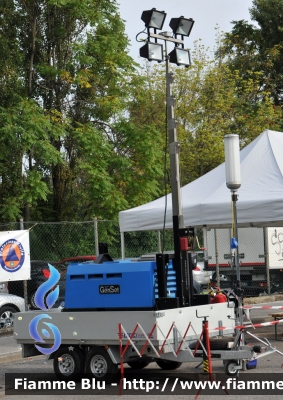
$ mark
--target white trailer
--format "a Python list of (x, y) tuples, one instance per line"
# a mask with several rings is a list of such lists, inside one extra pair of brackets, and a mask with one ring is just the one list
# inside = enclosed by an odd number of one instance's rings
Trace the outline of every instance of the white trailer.
[[(226, 372), (232, 375), (242, 368), (242, 360), (250, 360), (254, 355), (254, 350), (249, 346), (240, 345), (240, 340), (233, 345), (233, 338), (235, 322), (235, 304), (230, 302), (211, 304), (158, 311), (68, 311), (53, 309), (48, 311), (52, 324), (58, 328), (61, 334), (61, 344), (58, 350), (51, 354), (48, 358), (53, 359), (54, 371), (58, 378), (72, 380), (77, 375), (85, 373), (92, 376), (98, 380), (111, 381), (116, 376), (121, 360), (126, 363), (133, 368), (142, 368), (155, 360), (162, 369), (171, 370), (178, 368), (182, 362), (199, 362), (203, 354), (202, 344), (194, 356), (192, 349), (196, 347), (203, 329), (203, 317), (206, 317), (209, 325), (209, 332), (211, 347), (211, 357), (224, 360)], [(30, 311), (16, 314), (14, 321), (14, 335), (16, 342), (22, 346), (22, 357), (31, 357), (41, 354), (35, 346), (52, 347), (54, 340), (51, 330), (47, 336), (44, 319), (40, 320), (37, 330), (44, 338), (43, 343), (34, 341), (29, 331), (30, 322), (43, 311)], [(130, 344), (122, 359), (120, 344), (124, 349), (138, 323), (138, 328), (131, 339)], [(141, 355), (141, 349), (146, 349)]]

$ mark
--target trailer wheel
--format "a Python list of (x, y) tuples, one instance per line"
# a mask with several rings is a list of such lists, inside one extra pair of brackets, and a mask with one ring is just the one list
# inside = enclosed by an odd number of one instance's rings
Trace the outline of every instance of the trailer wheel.
[(150, 363), (150, 361), (146, 359), (142, 359), (137, 361), (131, 361), (126, 363), (133, 369), (142, 369), (149, 365)]
[(116, 376), (118, 372), (118, 365), (113, 363), (109, 355), (105, 349), (101, 347), (95, 347), (87, 353), (86, 362), (86, 373), (92, 377), (94, 377), (98, 380), (102, 380), (107, 383), (112, 381)]
[(160, 359), (156, 359), (156, 363), (161, 369), (166, 370), (174, 370), (180, 367), (182, 364), (181, 362), (171, 361)]
[(233, 376), (237, 374), (238, 374), (239, 370), (237, 368), (239, 365), (236, 360), (230, 360), (225, 363), (225, 373), (228, 375)]
[(85, 359), (82, 353), (78, 348), (71, 346), (64, 346), (59, 348), (56, 352), (54, 356), (53, 364), (55, 373), (57, 377), (61, 379), (72, 380), (79, 379), (81, 375), (84, 371), (84, 363)]

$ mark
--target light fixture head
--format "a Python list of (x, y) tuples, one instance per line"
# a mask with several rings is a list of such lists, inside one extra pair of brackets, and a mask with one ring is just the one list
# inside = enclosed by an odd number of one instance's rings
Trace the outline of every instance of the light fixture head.
[(191, 64), (190, 51), (182, 48), (175, 47), (174, 50), (169, 53), (169, 59), (170, 63), (174, 63), (178, 65), (179, 66), (183, 65), (187, 67), (189, 67)]
[(141, 18), (145, 23), (145, 26), (148, 28), (162, 29), (165, 19), (167, 14), (163, 11), (157, 11), (156, 8), (151, 9), (153, 10), (149, 10), (143, 11)]
[(162, 62), (163, 60), (163, 45), (161, 44), (149, 42), (147, 42), (144, 46), (140, 48), (140, 56), (146, 58), (150, 61), (154, 60), (155, 61)]
[(189, 36), (190, 34), (195, 21), (192, 18), (188, 19), (182, 16), (178, 18), (172, 18), (169, 24), (169, 25), (172, 29), (174, 34), (178, 34), (184, 36)]
[(241, 186), (240, 167), (240, 160), (239, 139), (239, 135), (235, 134), (228, 134), (230, 135), (225, 135), (224, 139), (225, 153), (225, 161), (226, 181), (226, 185), (231, 191), (235, 191)]

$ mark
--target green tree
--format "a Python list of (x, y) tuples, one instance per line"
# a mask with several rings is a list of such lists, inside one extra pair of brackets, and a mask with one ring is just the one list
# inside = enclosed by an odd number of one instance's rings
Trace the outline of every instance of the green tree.
[(250, 73), (251, 79), (244, 78), (238, 70), (231, 70), (228, 64), (221, 59), (210, 59), (202, 46), (196, 46), (193, 55), (194, 62), (190, 69), (176, 68), (174, 88), (176, 100), (176, 115), (179, 121), (178, 130), (178, 135), (181, 142), (181, 154), (180, 161), (182, 172), (182, 185), (196, 179), (219, 165), (224, 159), (224, 150), (223, 139), (226, 134), (236, 133), (240, 135), (241, 147), (243, 147), (258, 136), (264, 129), (280, 129), (281, 110), (275, 107), (269, 92), (262, 91), (259, 96), (259, 87), (262, 77), (260, 72)]
[(221, 57), (226, 56), (231, 69), (239, 70), (241, 75), (247, 80), (252, 79), (255, 72), (261, 73), (261, 78), (259, 84), (259, 97), (262, 92), (268, 92), (272, 98), (275, 106), (282, 106), (283, 78), (282, 80), (283, 72), (282, 60), (283, 52), (283, 33), (282, 29), (283, 23), (283, 0), (254, 0), (250, 12), (251, 19), (256, 22), (256, 25), (250, 24), (246, 21), (242, 20), (238, 21), (233, 21), (233, 28), (230, 33), (226, 33), (223, 45), (220, 50)]
[(3, 0), (0, 5), (1, 24), (0, 35), (0, 51), (3, 56), (0, 65), (0, 83), (4, 89), (1, 128), (3, 149), (0, 155), (0, 167), (2, 195), (0, 213), (3, 221), (17, 218), (23, 215), (25, 220), (32, 218), (58, 221), (64, 219), (88, 219), (95, 215), (104, 218), (115, 218), (119, 210), (151, 200), (157, 193), (159, 169), (156, 165), (160, 143), (157, 130), (148, 126), (136, 126), (131, 113), (129, 99), (133, 99), (138, 90), (136, 85), (143, 84), (134, 63), (127, 53), (128, 39), (124, 32), (124, 25), (119, 15), (116, 1), (108, 0)]
[[(235, 133), (240, 134), (241, 148), (253, 140), (265, 129), (280, 130), (281, 114), (281, 109), (275, 106), (269, 91), (259, 90), (262, 79), (262, 72), (250, 72), (249, 80), (238, 70), (231, 69), (229, 62), (219, 56), (213, 59), (209, 56), (209, 52), (200, 43), (196, 43), (192, 53), (193, 62), (190, 68), (177, 67), (170, 63), (170, 68), (174, 75), (173, 89), (175, 100), (175, 115), (178, 122), (177, 131), (179, 140), (181, 144), (180, 163), (181, 171), (181, 184), (184, 185), (198, 178), (217, 166), (224, 161), (224, 146), (223, 139), (226, 134)], [(168, 140), (166, 146), (166, 122), (165, 91), (166, 86), (164, 65), (146, 63), (143, 69), (143, 75), (145, 91), (141, 90), (141, 85), (138, 85), (134, 96), (134, 100), (130, 102), (130, 115), (136, 127), (144, 126), (148, 129), (154, 128), (159, 133), (160, 147), (164, 156), (169, 153)], [(165, 162), (160, 162), (166, 170), (165, 174), (166, 182), (169, 185), (169, 156)], [(164, 194), (164, 182), (160, 178), (160, 191)], [(221, 44), (221, 36), (218, 43)], [(161, 156), (155, 160), (161, 160)]]
[[(132, 79), (131, 91), (123, 118), (115, 125), (117, 134), (113, 138), (113, 143), (116, 149), (117, 161), (115, 168), (115, 174), (118, 184), (121, 188), (128, 202), (128, 206), (135, 206), (140, 205), (153, 199), (164, 193), (164, 185), (162, 180), (164, 167), (164, 153), (166, 150), (166, 129), (165, 80), (164, 71), (157, 66), (146, 62), (137, 76)], [(143, 190), (138, 190), (141, 186)]]

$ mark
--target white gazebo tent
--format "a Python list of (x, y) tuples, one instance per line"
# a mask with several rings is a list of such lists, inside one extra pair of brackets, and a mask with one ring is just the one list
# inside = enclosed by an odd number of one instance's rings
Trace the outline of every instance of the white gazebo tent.
[[(267, 226), (283, 226), (283, 133), (274, 131), (266, 130), (240, 152), (241, 186), (238, 191), (237, 214), (238, 227)], [(225, 180), (225, 163), (194, 181), (184, 186), (181, 190), (181, 200), (185, 226), (215, 228), (231, 227), (231, 196)], [(172, 199), (170, 193), (167, 198), (163, 197), (138, 207), (123, 211), (119, 213), (119, 220), (122, 243), (122, 254), (124, 253), (123, 246), (124, 241), (123, 233), (131, 231), (154, 230), (161, 230), (164, 226), (165, 205), (167, 200), (166, 222), (165, 229), (172, 228)]]

